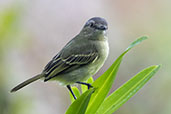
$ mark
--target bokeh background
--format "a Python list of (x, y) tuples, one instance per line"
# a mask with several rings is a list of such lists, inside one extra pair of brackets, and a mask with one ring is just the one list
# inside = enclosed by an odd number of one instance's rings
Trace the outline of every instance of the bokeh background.
[(162, 67), (158, 73), (132, 98), (117, 111), (116, 114), (171, 114), (171, 53), (171, 12), (171, 0), (87, 0), (24, 0), (0, 0), (0, 114), (64, 114), (70, 103), (69, 95), (67, 89), (61, 86), (56, 82), (48, 82), (38, 81), (16, 93), (12, 94), (9, 93), (10, 89), (19, 83), (41, 72), (43, 68), (52, 57), (70, 40), (78, 33), (86, 21), (90, 18), (96, 16), (104, 17), (109, 22), (109, 29), (108, 34), (110, 46), (110, 54), (107, 61), (102, 69), (94, 77), (95, 79), (102, 74), (127, 47), (130, 43), (140, 36), (146, 35), (150, 38), (132, 50), (125, 56), (118, 73), (117, 78), (111, 92), (113, 91), (125, 82), (142, 69), (151, 65), (162, 64)]

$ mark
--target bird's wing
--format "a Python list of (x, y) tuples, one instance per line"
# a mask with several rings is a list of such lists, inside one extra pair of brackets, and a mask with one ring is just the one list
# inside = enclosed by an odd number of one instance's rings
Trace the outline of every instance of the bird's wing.
[[(84, 48), (82, 52), (80, 53), (74, 52), (73, 50), (73, 53), (69, 55), (65, 56), (67, 55), (60, 53), (55, 56), (46, 66), (43, 72), (45, 72), (46, 75), (45, 80), (46, 81), (58, 75), (58, 74), (71, 71), (83, 65), (84, 65), (88, 64), (97, 60), (98, 56), (98, 54), (96, 50), (92, 50), (92, 49), (88, 51), (89, 50), (85, 50), (88, 48)], [(72, 51), (71, 49), (70, 51)]]

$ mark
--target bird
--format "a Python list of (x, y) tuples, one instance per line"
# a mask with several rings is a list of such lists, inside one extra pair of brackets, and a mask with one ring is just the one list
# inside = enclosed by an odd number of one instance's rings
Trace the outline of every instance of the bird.
[(42, 72), (39, 74), (21, 83), (12, 89), (11, 90), (10, 92), (15, 92), (29, 84), (37, 80), (42, 79), (45, 81), (43, 82), (52, 81), (58, 81), (61, 85), (66, 86), (71, 93), (75, 100), (76, 99), (77, 99), (72, 90), (71, 85), (75, 83), (86, 85), (88, 89), (92, 87), (92, 85), (83, 81), (87, 80), (90, 77), (94, 75), (98, 72), (105, 62), (108, 56), (109, 52), (109, 47), (107, 33), (108, 28), (108, 24), (106, 20), (104, 18), (100, 17), (91, 17), (85, 24), (79, 33), (62, 48), (50, 61), (44, 68)]

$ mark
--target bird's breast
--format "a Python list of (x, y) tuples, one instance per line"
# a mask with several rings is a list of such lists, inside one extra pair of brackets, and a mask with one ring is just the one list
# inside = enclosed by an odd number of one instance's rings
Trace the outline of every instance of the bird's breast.
[(99, 51), (99, 55), (100, 59), (102, 59), (104, 62), (107, 58), (109, 53), (109, 46), (108, 42), (107, 37), (103, 36), (105, 37), (103, 39), (105, 40), (99, 41), (98, 40), (97, 49), (98, 53)]
[(109, 48), (108, 41), (106, 40), (104, 41), (99, 41), (95, 43), (96, 45), (97, 50), (99, 55), (98, 54), (98, 59), (93, 62), (92, 65), (93, 63), (91, 70), (96, 72), (102, 67), (108, 56), (109, 52)]

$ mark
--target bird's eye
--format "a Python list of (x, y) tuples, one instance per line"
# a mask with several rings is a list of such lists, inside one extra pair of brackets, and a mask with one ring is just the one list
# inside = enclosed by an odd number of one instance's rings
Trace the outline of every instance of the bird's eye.
[(92, 20), (89, 21), (84, 25), (92, 28), (96, 27), (95, 26), (95, 22)]
[(94, 23), (92, 21), (90, 24), (90, 27), (93, 27), (94, 25)]

